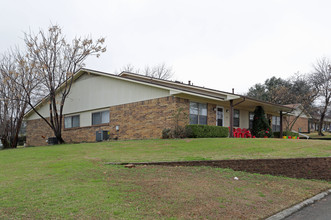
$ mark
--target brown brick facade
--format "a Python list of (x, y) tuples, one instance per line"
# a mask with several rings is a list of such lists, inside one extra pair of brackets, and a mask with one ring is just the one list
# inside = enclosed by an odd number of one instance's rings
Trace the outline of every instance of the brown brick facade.
[[(126, 139), (142, 139), (161, 138), (163, 128), (171, 128), (175, 126), (174, 116), (178, 111), (181, 108), (187, 117), (181, 117), (180, 120), (179, 125), (183, 126), (189, 123), (189, 100), (170, 96), (168, 97), (155, 99), (120, 105), (110, 107), (110, 123), (105, 125), (74, 128), (63, 130), (63, 138), (67, 143), (84, 142), (95, 142), (96, 131), (101, 130), (105, 130), (110, 131), (111, 138)], [(29, 120), (27, 123), (27, 144), (29, 145), (36, 146), (45, 145), (48, 137), (54, 136), (51, 130), (45, 122), (41, 119)], [(119, 126), (119, 132), (116, 131), (116, 126)]]
[(215, 126), (216, 124), (216, 111), (213, 109), (216, 108), (216, 104), (212, 104), (208, 103), (207, 106), (207, 124), (210, 125), (211, 125)]
[[(111, 133), (120, 139), (138, 139), (161, 138), (163, 128), (173, 128), (175, 125), (174, 116), (181, 107), (182, 113), (188, 115), (185, 117), (181, 116), (181, 119), (178, 125), (183, 125), (188, 124), (189, 120), (188, 118), (189, 110), (189, 101), (185, 99), (170, 97), (150, 100), (116, 106), (110, 108), (110, 115)], [(114, 131), (117, 124), (120, 127), (119, 132)]]
[[(309, 131), (309, 125), (308, 118), (305, 118), (299, 117), (294, 124), (292, 130), (299, 132), (299, 129), (301, 132), (308, 133)], [(283, 119), (283, 129), (285, 132), (286, 128), (287, 122), (291, 122), (290, 123), (294, 120), (295, 120), (295, 116), (285, 116)]]

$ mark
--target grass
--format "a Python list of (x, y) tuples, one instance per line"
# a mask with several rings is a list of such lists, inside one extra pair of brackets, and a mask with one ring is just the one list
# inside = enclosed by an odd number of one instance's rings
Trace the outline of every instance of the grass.
[[(330, 156), (331, 148), (327, 141), (322, 141), (259, 139), (194, 139), (190, 140), (160, 140), (126, 141), (64, 145), (58, 146), (35, 147), (0, 151), (0, 219), (56, 219), (60, 218), (71, 219), (177, 219), (206, 218), (217, 219), (221, 218), (248, 219), (263, 218), (331, 187), (330, 183), (321, 181), (297, 179), (239, 172), (227, 169), (220, 169), (205, 167), (178, 167), (144, 166), (128, 169), (118, 166), (103, 165), (105, 162), (114, 161), (120, 162), (133, 161), (183, 160), (210, 159), (251, 158), (268, 158), (310, 156)], [(240, 180), (233, 180), (236, 176)]]
[(331, 138), (331, 133), (329, 132), (323, 132), (324, 136), (322, 136), (318, 135), (318, 132), (313, 132), (315, 133), (311, 133), (308, 135), (312, 138)]
[(305, 157), (324, 157), (331, 156), (331, 142), (320, 140), (301, 140), (267, 139), (236, 139), (222, 138), (220, 139), (214, 138), (206, 139), (188, 139), (164, 140), (119, 141), (115, 142), (92, 143), (67, 145), (52, 147), (41, 147), (37, 147), (26, 149), (22, 149), (22, 151), (28, 150), (30, 152), (43, 152), (41, 156), (54, 155), (60, 155), (69, 158), (81, 157), (83, 156), (90, 160), (94, 158), (106, 162), (133, 162), (156, 161), (208, 160), (227, 159), (240, 159), (263, 158), (282, 158)]

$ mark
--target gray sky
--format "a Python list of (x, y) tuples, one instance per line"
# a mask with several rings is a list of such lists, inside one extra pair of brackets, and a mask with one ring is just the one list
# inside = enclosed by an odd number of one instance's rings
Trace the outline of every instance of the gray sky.
[(234, 87), (237, 93), (244, 93), (251, 86), (273, 76), (288, 78), (296, 72), (306, 73), (312, 71), (312, 65), (319, 57), (331, 55), (331, 1), (313, 0), (209, 0), (202, 1), (186, 0), (98, 0), (91, 1), (79, 0), (59, 0), (55, 1), (39, 0), (0, 0), (1, 11), (0, 16), (0, 52), (6, 51), (9, 47), (22, 44), (23, 32), (30, 30), (37, 32), (39, 28), (46, 29), (51, 23), (60, 25), (69, 40), (75, 36), (85, 36), (91, 34), (95, 38), (102, 36), (106, 37), (107, 52), (99, 58), (90, 58), (86, 63), (87, 68), (113, 73), (128, 63), (142, 68), (146, 65), (154, 65), (163, 62), (172, 67), (175, 72), (174, 79), (186, 82), (190, 80), (196, 85), (227, 91)]

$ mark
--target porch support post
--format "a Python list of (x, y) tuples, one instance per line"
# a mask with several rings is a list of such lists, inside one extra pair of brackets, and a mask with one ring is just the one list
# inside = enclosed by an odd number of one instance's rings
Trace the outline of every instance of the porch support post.
[(230, 135), (229, 133), (230, 138), (233, 138), (233, 100), (230, 100)]
[(283, 113), (281, 109), (280, 114), (280, 138), (284, 137), (283, 136)]

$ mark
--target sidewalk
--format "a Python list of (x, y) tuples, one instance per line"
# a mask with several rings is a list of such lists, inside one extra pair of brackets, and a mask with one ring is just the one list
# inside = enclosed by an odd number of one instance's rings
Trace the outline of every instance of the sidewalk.
[(312, 220), (310, 219), (319, 220), (330, 220), (331, 218), (331, 194), (311, 205), (304, 208), (290, 216), (284, 219), (287, 220)]

